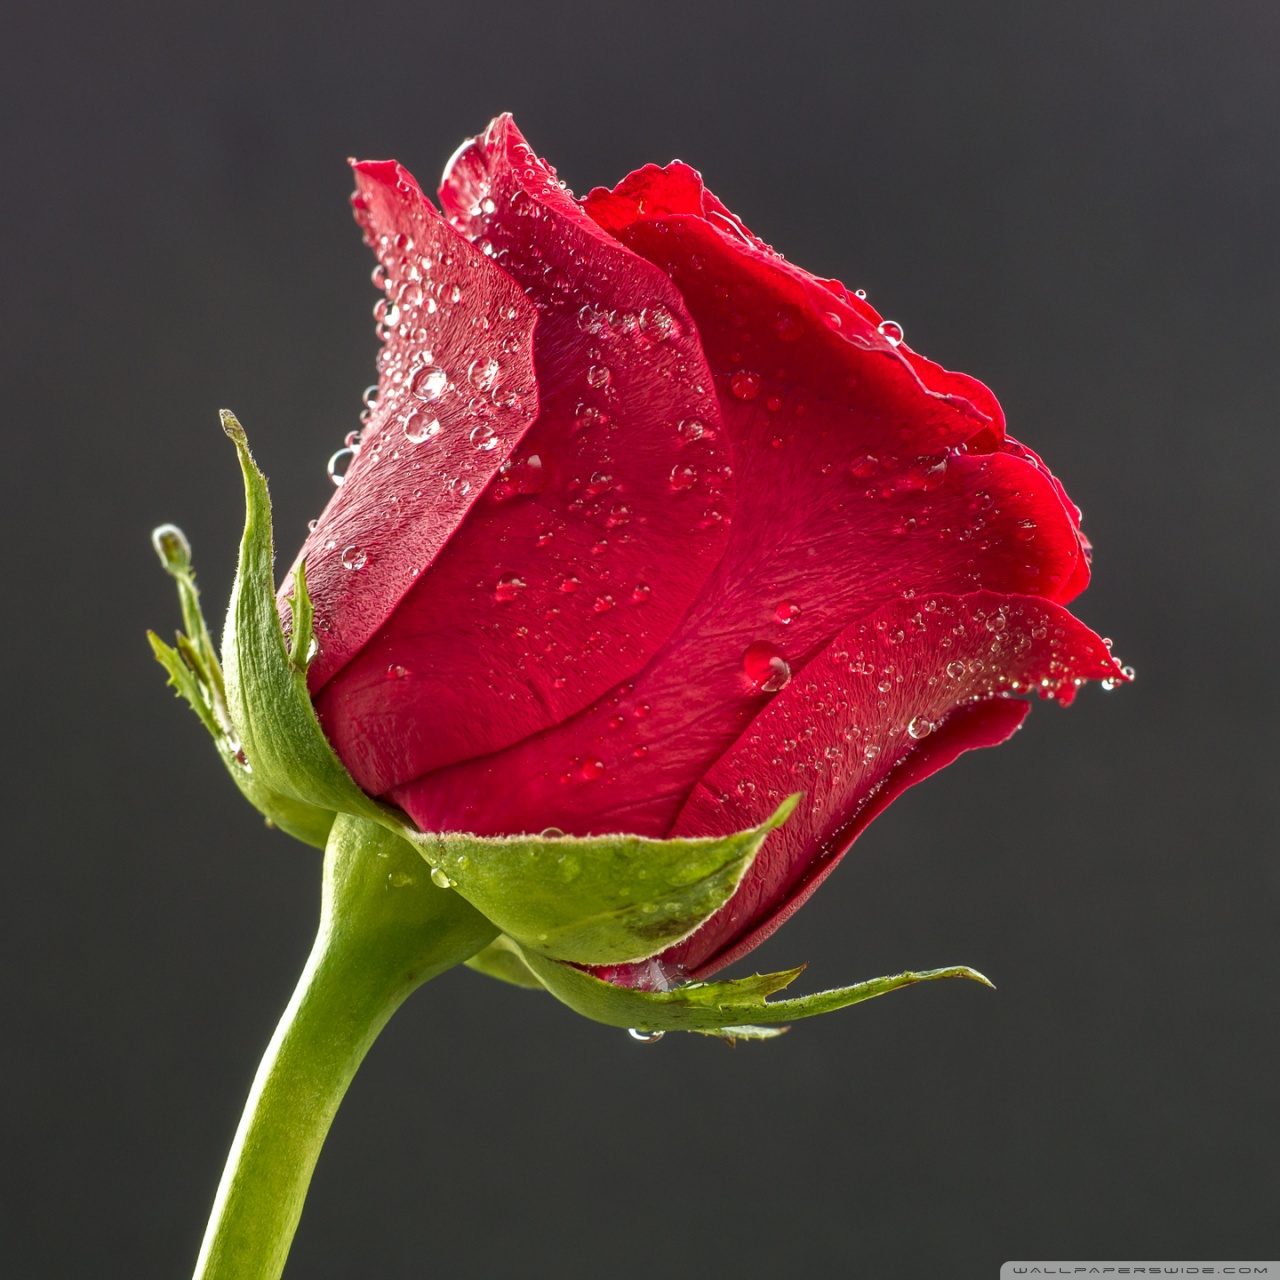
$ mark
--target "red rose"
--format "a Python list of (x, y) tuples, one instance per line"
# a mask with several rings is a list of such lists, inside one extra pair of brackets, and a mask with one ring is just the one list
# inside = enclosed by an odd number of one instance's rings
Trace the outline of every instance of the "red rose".
[[(346, 476), (303, 548), (320, 644), (308, 673), (315, 707), (337, 754), (364, 790), (401, 806), (424, 831), (723, 834), (760, 823), (790, 791), (807, 793), (799, 811), (770, 837), (734, 898), (691, 937), (660, 957), (665, 970), (705, 977), (754, 947), (810, 895), (865, 825), (901, 792), (971, 748), (1005, 741), (1030, 709), (1021, 692), (1069, 702), (1085, 678), (1123, 679), (1103, 642), (1062, 608), (1088, 583), (1088, 552), (1075, 507), (1038, 457), (1006, 436), (1000, 407), (984, 385), (925, 360), (862, 298), (791, 265), (750, 233), (683, 163), (645, 169), (576, 201), (504, 115), (453, 157), (440, 190), (443, 217), (395, 162), (356, 163), (355, 213), (378, 257), (379, 386)], [(617, 981), (646, 985), (654, 969), (641, 965), (603, 972)]]

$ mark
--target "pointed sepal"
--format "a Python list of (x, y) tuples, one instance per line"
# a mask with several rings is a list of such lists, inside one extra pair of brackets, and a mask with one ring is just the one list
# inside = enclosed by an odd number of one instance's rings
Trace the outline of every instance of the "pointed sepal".
[(270, 824), (306, 843), (322, 849), (326, 844), (334, 814), (273, 790), (248, 762), (227, 705), (223, 671), (204, 618), (195, 581), (190, 543), (176, 525), (162, 525), (153, 532), (152, 541), (163, 566), (176, 581), (185, 631), (177, 634), (175, 647), (165, 643), (153, 632), (147, 632), (154, 656), (169, 675), (169, 683), (190, 706), (210, 734), (222, 762), (240, 791)]
[(832, 1012), (916, 983), (945, 978), (965, 978), (993, 986), (986, 977), (966, 966), (904, 972), (806, 996), (771, 1001), (767, 998), (791, 984), (803, 968), (721, 982), (691, 982), (666, 991), (643, 991), (612, 985), (580, 969), (525, 951), (524, 961), (554, 996), (582, 1015), (607, 1024), (647, 1032), (678, 1030), (719, 1033), (727, 1038), (748, 1038), (748, 1027), (792, 1022), (807, 1017)]
[(423, 853), (436, 869), (435, 877), (453, 885), (525, 951), (578, 964), (615, 965), (648, 959), (690, 935), (731, 897), (770, 832), (783, 824), (800, 799), (791, 795), (759, 826), (721, 837), (658, 840), (624, 834), (580, 838), (557, 836), (487, 838), (450, 834), (425, 837)]
[(246, 521), (222, 646), (227, 706), (248, 765), (272, 791), (321, 810), (367, 818), (399, 832), (404, 824), (359, 788), (334, 753), (316, 719), (306, 684), (306, 666), (311, 657), (312, 617), (304, 570), (296, 574), (291, 604), (294, 620), (292, 646), (287, 645), (275, 600), (271, 509), (266, 482), (250, 453), (245, 432), (233, 414), (222, 411), (223, 429), (236, 446), (244, 479), (246, 503)]

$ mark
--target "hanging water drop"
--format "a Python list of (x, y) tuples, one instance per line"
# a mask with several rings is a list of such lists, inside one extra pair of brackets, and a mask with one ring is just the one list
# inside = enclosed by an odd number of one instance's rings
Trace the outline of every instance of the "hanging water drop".
[(349, 466), (355, 455), (355, 450), (347, 446), (335, 452), (330, 458), (326, 466), (327, 473), (335, 487), (339, 487), (343, 484), (345, 477), (345, 468)]
[(646, 1031), (635, 1028), (628, 1028), (628, 1035), (634, 1040), (640, 1043), (649, 1044), (656, 1043), (664, 1037), (665, 1033), (663, 1030)]

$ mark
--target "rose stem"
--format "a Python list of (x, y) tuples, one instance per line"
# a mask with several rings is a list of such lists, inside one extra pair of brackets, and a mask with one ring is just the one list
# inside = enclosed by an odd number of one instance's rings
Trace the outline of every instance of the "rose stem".
[(344, 1093), (372, 1043), (403, 1000), (422, 983), (475, 954), (492, 940), (498, 930), (453, 892), (433, 886), (427, 865), (407, 843), (368, 820), (338, 815), (325, 852), (321, 918), (314, 947), (258, 1069), (226, 1163), (194, 1273), (195, 1280), (276, 1280), (282, 1273), (317, 1158)]

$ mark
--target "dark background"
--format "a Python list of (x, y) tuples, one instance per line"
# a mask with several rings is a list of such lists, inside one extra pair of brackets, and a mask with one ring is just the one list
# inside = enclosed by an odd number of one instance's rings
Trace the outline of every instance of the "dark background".
[(1091, 687), (1069, 713), (1042, 705), (1009, 747), (967, 757), (879, 820), (827, 889), (752, 960), (773, 968), (808, 958), (807, 990), (909, 967), (971, 962), (1000, 985), (936, 984), (798, 1026), (781, 1042), (732, 1050), (693, 1036), (643, 1048), (542, 998), (457, 970), (412, 999), (369, 1056), (323, 1153), (289, 1269), (294, 1277), (995, 1276), (1002, 1259), (1037, 1255), (1160, 1258), (1279, 1254), (1276, 710), (1280, 8), (1271, 3), (653, 3), (641, 4), (30, 4), (8, 17), (0, 75), (3, 199), (4, 823), (0, 941), (0, 1266), (7, 1277), (180, 1276), (188, 1272), (249, 1079), (309, 946), (318, 902), (318, 855), (269, 832), (232, 790), (195, 719), (169, 695), (142, 635), (177, 625), (176, 600), (147, 543), (153, 524), (177, 519), (192, 538), (211, 616), (221, 616), (239, 534), (241, 485), (215, 410), (236, 409), (271, 480), (284, 555), (330, 493), (323, 462), (351, 428), (373, 369), (371, 259), (349, 217), (347, 155), (400, 158), (429, 186), (455, 145), (505, 108), (580, 193), (648, 161), (686, 158), (754, 229), (801, 264), (863, 288), (918, 349), (995, 387), (1015, 433), (1043, 452), (1085, 511), (1097, 572), (1077, 611), (1139, 669), (1136, 686), (1108, 696)]

